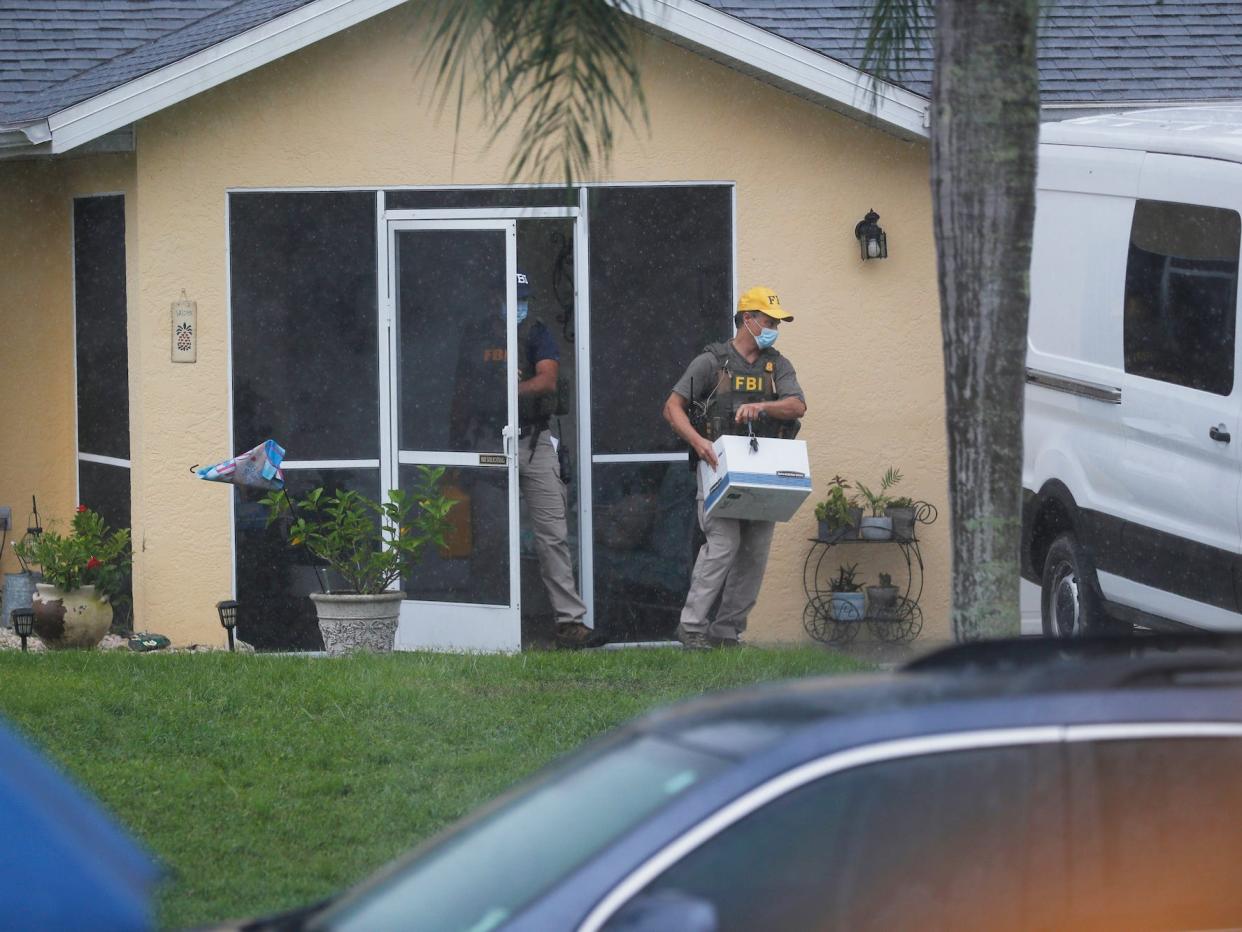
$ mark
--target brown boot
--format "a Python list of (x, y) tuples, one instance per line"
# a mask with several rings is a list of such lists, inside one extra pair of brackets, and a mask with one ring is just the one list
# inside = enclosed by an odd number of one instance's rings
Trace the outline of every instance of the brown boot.
[(579, 622), (557, 623), (555, 642), (559, 648), (573, 650), (597, 648), (608, 643), (608, 638), (602, 633), (592, 629)]
[(713, 646), (704, 632), (688, 631), (679, 625), (677, 631), (677, 637), (685, 649), (692, 650), (709, 650)]

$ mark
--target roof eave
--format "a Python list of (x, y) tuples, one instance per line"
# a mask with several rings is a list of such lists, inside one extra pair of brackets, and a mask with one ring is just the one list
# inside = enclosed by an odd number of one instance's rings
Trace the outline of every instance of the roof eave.
[(848, 114), (907, 139), (927, 139), (929, 122), (928, 98), (894, 84), (877, 80), (860, 70), (695, 0), (647, 0), (634, 11), (648, 26), (668, 39), (790, 92)]
[(51, 153), (51, 132), (46, 120), (4, 125), (0, 123), (0, 159), (21, 158)]
[[(397, 6), (406, 0), (318, 0), (185, 58), (50, 115), (45, 121), (52, 154), (64, 153)], [(879, 83), (872, 94), (872, 79), (861, 71), (693, 0), (648, 0), (635, 10), (650, 28), (781, 87), (879, 125), (903, 138), (927, 137), (927, 99), (891, 84)]]
[(47, 120), (51, 133), (52, 152), (59, 154), (132, 123), (402, 4), (406, 0), (316, 0), (299, 8), (133, 80), (50, 115)]

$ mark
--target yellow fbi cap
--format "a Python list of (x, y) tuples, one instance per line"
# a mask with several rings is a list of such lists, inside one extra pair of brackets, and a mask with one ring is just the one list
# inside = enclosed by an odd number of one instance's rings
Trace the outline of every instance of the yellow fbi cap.
[(782, 308), (777, 295), (772, 289), (764, 286), (758, 286), (750, 289), (741, 296), (738, 303), (738, 312), (759, 312), (777, 320), (792, 322), (793, 316)]

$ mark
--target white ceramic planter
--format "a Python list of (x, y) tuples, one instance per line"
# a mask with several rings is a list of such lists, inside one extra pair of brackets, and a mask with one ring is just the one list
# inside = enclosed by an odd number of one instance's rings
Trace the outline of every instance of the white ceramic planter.
[(334, 657), (356, 650), (379, 652), (393, 651), (401, 604), (405, 597), (403, 592), (397, 591), (373, 595), (311, 593), (310, 597), (315, 606), (326, 653)]
[(865, 617), (865, 595), (861, 592), (833, 592), (830, 597), (830, 608), (833, 619), (840, 622), (862, 622)]
[(893, 535), (893, 518), (883, 516), (877, 517), (870, 516), (861, 518), (860, 533), (863, 540), (891, 540)]
[(93, 584), (65, 592), (48, 583), (38, 583), (31, 603), (34, 614), (34, 632), (49, 649), (90, 649), (96, 647), (107, 633), (112, 622), (113, 608), (103, 597), (97, 595)]

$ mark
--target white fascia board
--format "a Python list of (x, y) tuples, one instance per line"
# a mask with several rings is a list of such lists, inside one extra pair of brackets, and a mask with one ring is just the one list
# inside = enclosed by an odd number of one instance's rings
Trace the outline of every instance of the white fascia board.
[(406, 0), (318, 0), (148, 74), (50, 116), (53, 153), (64, 152), (163, 109), (402, 4)]
[(871, 117), (911, 136), (928, 137), (928, 100), (920, 95), (886, 82), (878, 82), (874, 99), (871, 92), (872, 77), (859, 70), (694, 0), (639, 0), (634, 13), (650, 26), (712, 51), (748, 69), (768, 74), (778, 81)]

